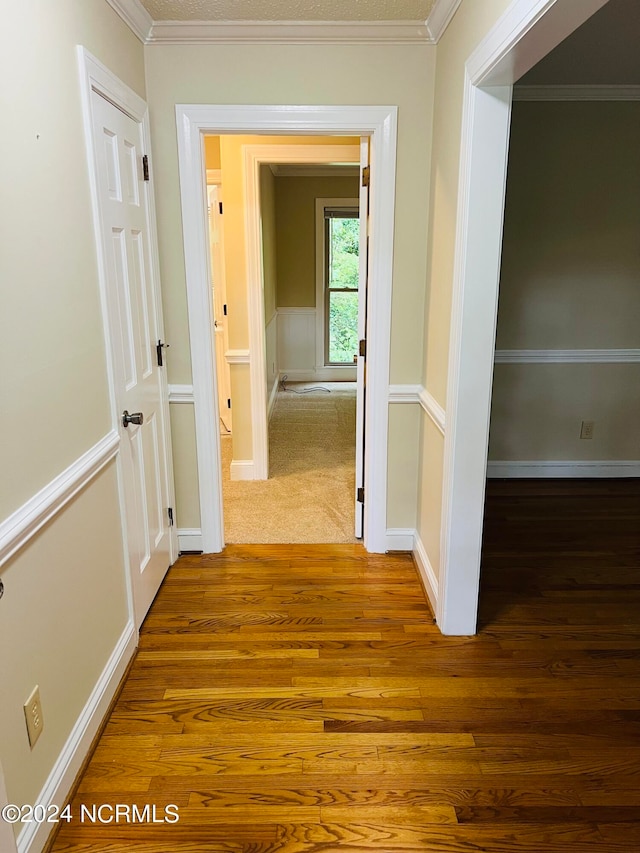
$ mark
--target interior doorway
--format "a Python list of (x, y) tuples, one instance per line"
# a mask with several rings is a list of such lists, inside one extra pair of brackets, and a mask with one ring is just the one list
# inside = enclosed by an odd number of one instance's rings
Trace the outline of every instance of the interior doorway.
[[(387, 521), (388, 431), (390, 331), (395, 201), (395, 171), (397, 136), (397, 108), (382, 106), (267, 106), (177, 105), (178, 152), (193, 391), (194, 418), (202, 549), (210, 554), (221, 551), (224, 546), (219, 430), (215, 416), (216, 404), (215, 354), (212, 340), (210, 283), (206, 218), (206, 183), (203, 166), (203, 137), (208, 134), (257, 133), (304, 135), (356, 135), (367, 139), (371, 160), (371, 178), (369, 188), (369, 248), (367, 254), (368, 288), (366, 327), (367, 392), (363, 407), (367, 425), (363, 465), (365, 488), (363, 515), (363, 543), (369, 552), (383, 553), (388, 549)], [(259, 398), (264, 392), (264, 349), (252, 344), (262, 339), (263, 331), (253, 320), (249, 329), (249, 370)], [(255, 258), (248, 255), (247, 295), (249, 303), (261, 298), (256, 286)], [(256, 415), (266, 419), (266, 401)], [(248, 228), (256, 228), (249, 216)]]
[(452, 314), (447, 395), (447, 432), (445, 436), (443, 506), (437, 612), (438, 623), (445, 634), (474, 634), (477, 624), (489, 423), (495, 344), (495, 334), (511, 105), (513, 84), (608, 1), (590, 0), (579, 5), (549, 2), (512, 4), (467, 61), (463, 97), (461, 166), (456, 229)]
[[(354, 542), (363, 531), (356, 479), (362, 464), (364, 429), (356, 430), (358, 407), (363, 415), (364, 371), (358, 375), (359, 342), (364, 336), (367, 264), (366, 244), (368, 203), (360, 214), (362, 144), (357, 137), (300, 138), (239, 135), (205, 135), (204, 150), (207, 182), (213, 317), (220, 438), (225, 543), (313, 542)], [(262, 380), (267, 418), (254, 417), (261, 405), (255, 399), (250, 356), (241, 339), (238, 304), (244, 297), (244, 281), (250, 268), (258, 272), (260, 298), (249, 303), (248, 326), (261, 329), (264, 371)], [(266, 458), (260, 460), (258, 434), (263, 423), (266, 428)]]

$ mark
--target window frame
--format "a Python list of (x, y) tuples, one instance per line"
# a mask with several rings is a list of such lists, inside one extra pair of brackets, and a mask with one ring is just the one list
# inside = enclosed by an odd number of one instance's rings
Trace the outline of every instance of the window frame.
[[(359, 199), (353, 197), (341, 198), (316, 198), (316, 371), (337, 371), (336, 378), (345, 371), (350, 371), (355, 378), (355, 365), (351, 363), (334, 363), (329, 361), (329, 295), (331, 291), (327, 286), (328, 258), (329, 245), (328, 240), (328, 224), (329, 220), (325, 215), (325, 209), (335, 209), (349, 211), (355, 214), (355, 218), (359, 219)], [(342, 289), (333, 288), (334, 291), (354, 292), (352, 288)]]

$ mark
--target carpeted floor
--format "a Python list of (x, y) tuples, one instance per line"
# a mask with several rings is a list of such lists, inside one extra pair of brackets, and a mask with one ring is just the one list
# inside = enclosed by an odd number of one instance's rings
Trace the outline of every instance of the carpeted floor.
[[(232, 456), (231, 437), (222, 437), (223, 490), (225, 541), (229, 543), (355, 543), (354, 532), (355, 437), (355, 383), (322, 383), (331, 393), (316, 391), (300, 394), (292, 390), (278, 392), (269, 430), (270, 474), (268, 481), (229, 481), (229, 470)], [(313, 386), (309, 383), (287, 383), (287, 388), (301, 391)]]

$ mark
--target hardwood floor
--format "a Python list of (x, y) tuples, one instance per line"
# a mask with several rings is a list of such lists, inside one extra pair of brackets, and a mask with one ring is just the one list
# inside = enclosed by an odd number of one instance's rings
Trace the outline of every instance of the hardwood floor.
[[(432, 853), (632, 853), (640, 850), (640, 489), (636, 482), (566, 483), (489, 483), (481, 603), (481, 633), (473, 638), (443, 638), (432, 621), (410, 555), (369, 556), (358, 546), (234, 546), (221, 556), (183, 557), (170, 572), (145, 623), (136, 660), (71, 804), (75, 821), (63, 825), (53, 846), (55, 853), (345, 853), (428, 851)], [(178, 806), (178, 823), (79, 823), (79, 812), (99, 805), (156, 806), (156, 820), (163, 821), (167, 804)]]

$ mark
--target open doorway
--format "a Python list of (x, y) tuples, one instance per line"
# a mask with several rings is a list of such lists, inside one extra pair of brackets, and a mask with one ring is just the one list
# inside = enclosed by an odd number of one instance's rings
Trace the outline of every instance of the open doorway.
[[(356, 541), (356, 496), (357, 456), (363, 457), (362, 443), (356, 451), (359, 343), (363, 333), (366, 288), (358, 286), (366, 273), (366, 206), (360, 222), (360, 140), (356, 137), (298, 138), (205, 135), (204, 144), (208, 200), (213, 313), (220, 434), (224, 539), (226, 543), (340, 543)], [(260, 274), (259, 300), (248, 306), (250, 327), (261, 326), (264, 372), (262, 379), (267, 418), (258, 417), (251, 379), (251, 359), (238, 322), (238, 302), (244, 298), (245, 279), (252, 267)], [(260, 466), (256, 438), (263, 421), (266, 428), (267, 457)], [(257, 237), (257, 257), (243, 261), (252, 252), (251, 235)], [(255, 185), (251, 191), (251, 170), (256, 162)], [(285, 159), (294, 147), (297, 163)]]
[[(637, 153), (640, 143), (640, 70), (636, 47), (640, 29), (640, 13), (625, 2), (611, 0), (516, 83), (512, 113), (493, 388), (479, 624), (490, 625), (498, 607), (516, 606), (531, 588), (597, 588), (597, 578), (606, 573), (612, 590), (620, 576), (628, 541), (637, 543), (635, 520), (629, 511), (637, 503), (640, 448), (636, 426), (640, 413), (640, 334), (635, 320), (640, 314), (638, 235), (640, 228), (640, 170)], [(500, 557), (495, 553), (498, 536), (502, 541)]]

